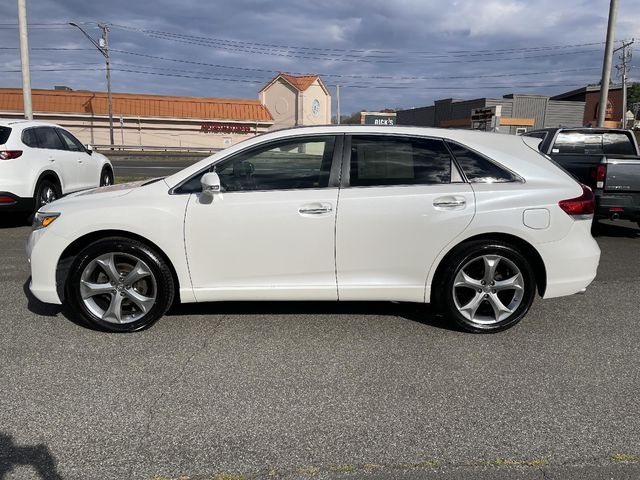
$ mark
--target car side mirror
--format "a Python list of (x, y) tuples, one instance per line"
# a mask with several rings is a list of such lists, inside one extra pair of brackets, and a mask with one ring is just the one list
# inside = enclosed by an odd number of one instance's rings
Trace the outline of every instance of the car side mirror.
[(92, 155), (93, 152), (93, 148), (91, 144), (87, 144), (86, 147), (86, 152), (90, 155)]
[(202, 191), (205, 194), (213, 196), (215, 194), (222, 192), (222, 188), (219, 176), (216, 172), (210, 172), (203, 175), (201, 179)]

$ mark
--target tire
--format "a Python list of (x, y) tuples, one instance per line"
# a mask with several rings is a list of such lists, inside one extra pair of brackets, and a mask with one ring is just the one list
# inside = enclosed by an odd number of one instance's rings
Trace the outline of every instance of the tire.
[(153, 249), (141, 242), (119, 237), (109, 237), (90, 244), (77, 255), (72, 263), (66, 284), (66, 296), (74, 313), (91, 327), (112, 332), (135, 332), (149, 327), (164, 315), (173, 302), (175, 287), (170, 269), (161, 256)]
[(58, 183), (48, 178), (44, 178), (39, 181), (36, 187), (34, 196), (35, 204), (35, 212), (43, 206), (61, 197), (61, 189)]
[(521, 252), (508, 244), (496, 241), (479, 240), (467, 243), (451, 256), (439, 280), (435, 285), (435, 300), (442, 313), (452, 320), (463, 330), (474, 333), (492, 333), (505, 330), (517, 324), (526, 314), (532, 305), (536, 292), (536, 279), (531, 265)]
[(114, 185), (114, 176), (112, 171), (108, 168), (103, 168), (103, 169), (100, 176), (100, 182), (99, 187)]

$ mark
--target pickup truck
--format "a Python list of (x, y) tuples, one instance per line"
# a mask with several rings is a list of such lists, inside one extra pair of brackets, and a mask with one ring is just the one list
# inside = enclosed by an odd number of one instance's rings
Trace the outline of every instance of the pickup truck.
[(595, 219), (624, 219), (640, 223), (640, 159), (637, 142), (631, 131), (619, 129), (573, 128), (547, 128), (526, 132), (523, 136), (542, 139), (537, 148), (562, 167), (579, 181), (592, 189), (596, 198)]

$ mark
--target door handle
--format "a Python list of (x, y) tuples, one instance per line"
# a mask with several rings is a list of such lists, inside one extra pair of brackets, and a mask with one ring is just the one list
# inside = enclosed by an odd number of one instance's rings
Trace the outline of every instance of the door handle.
[(461, 197), (443, 197), (436, 199), (433, 203), (434, 207), (438, 208), (447, 209), (453, 209), (460, 208), (466, 206), (466, 200)]
[(305, 205), (299, 208), (298, 212), (303, 215), (320, 215), (330, 213), (332, 212), (332, 207), (330, 204), (320, 203)]

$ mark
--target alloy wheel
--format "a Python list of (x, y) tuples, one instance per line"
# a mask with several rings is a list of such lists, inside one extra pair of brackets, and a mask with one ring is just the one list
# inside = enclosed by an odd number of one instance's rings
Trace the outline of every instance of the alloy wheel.
[(131, 254), (118, 252), (114, 252), (101, 255), (89, 262), (82, 272), (80, 279), (80, 296), (86, 308), (94, 315), (103, 321), (110, 323), (121, 324), (133, 323), (145, 316), (153, 307), (156, 302), (157, 294), (157, 284), (156, 279), (152, 271), (144, 261)]
[(522, 303), (525, 287), (524, 276), (514, 262), (503, 256), (494, 254), (490, 255), (483, 255), (473, 258), (462, 266), (455, 276), (453, 284), (453, 299), (458, 312), (466, 319), (474, 323), (484, 325), (496, 324), (509, 318)]

